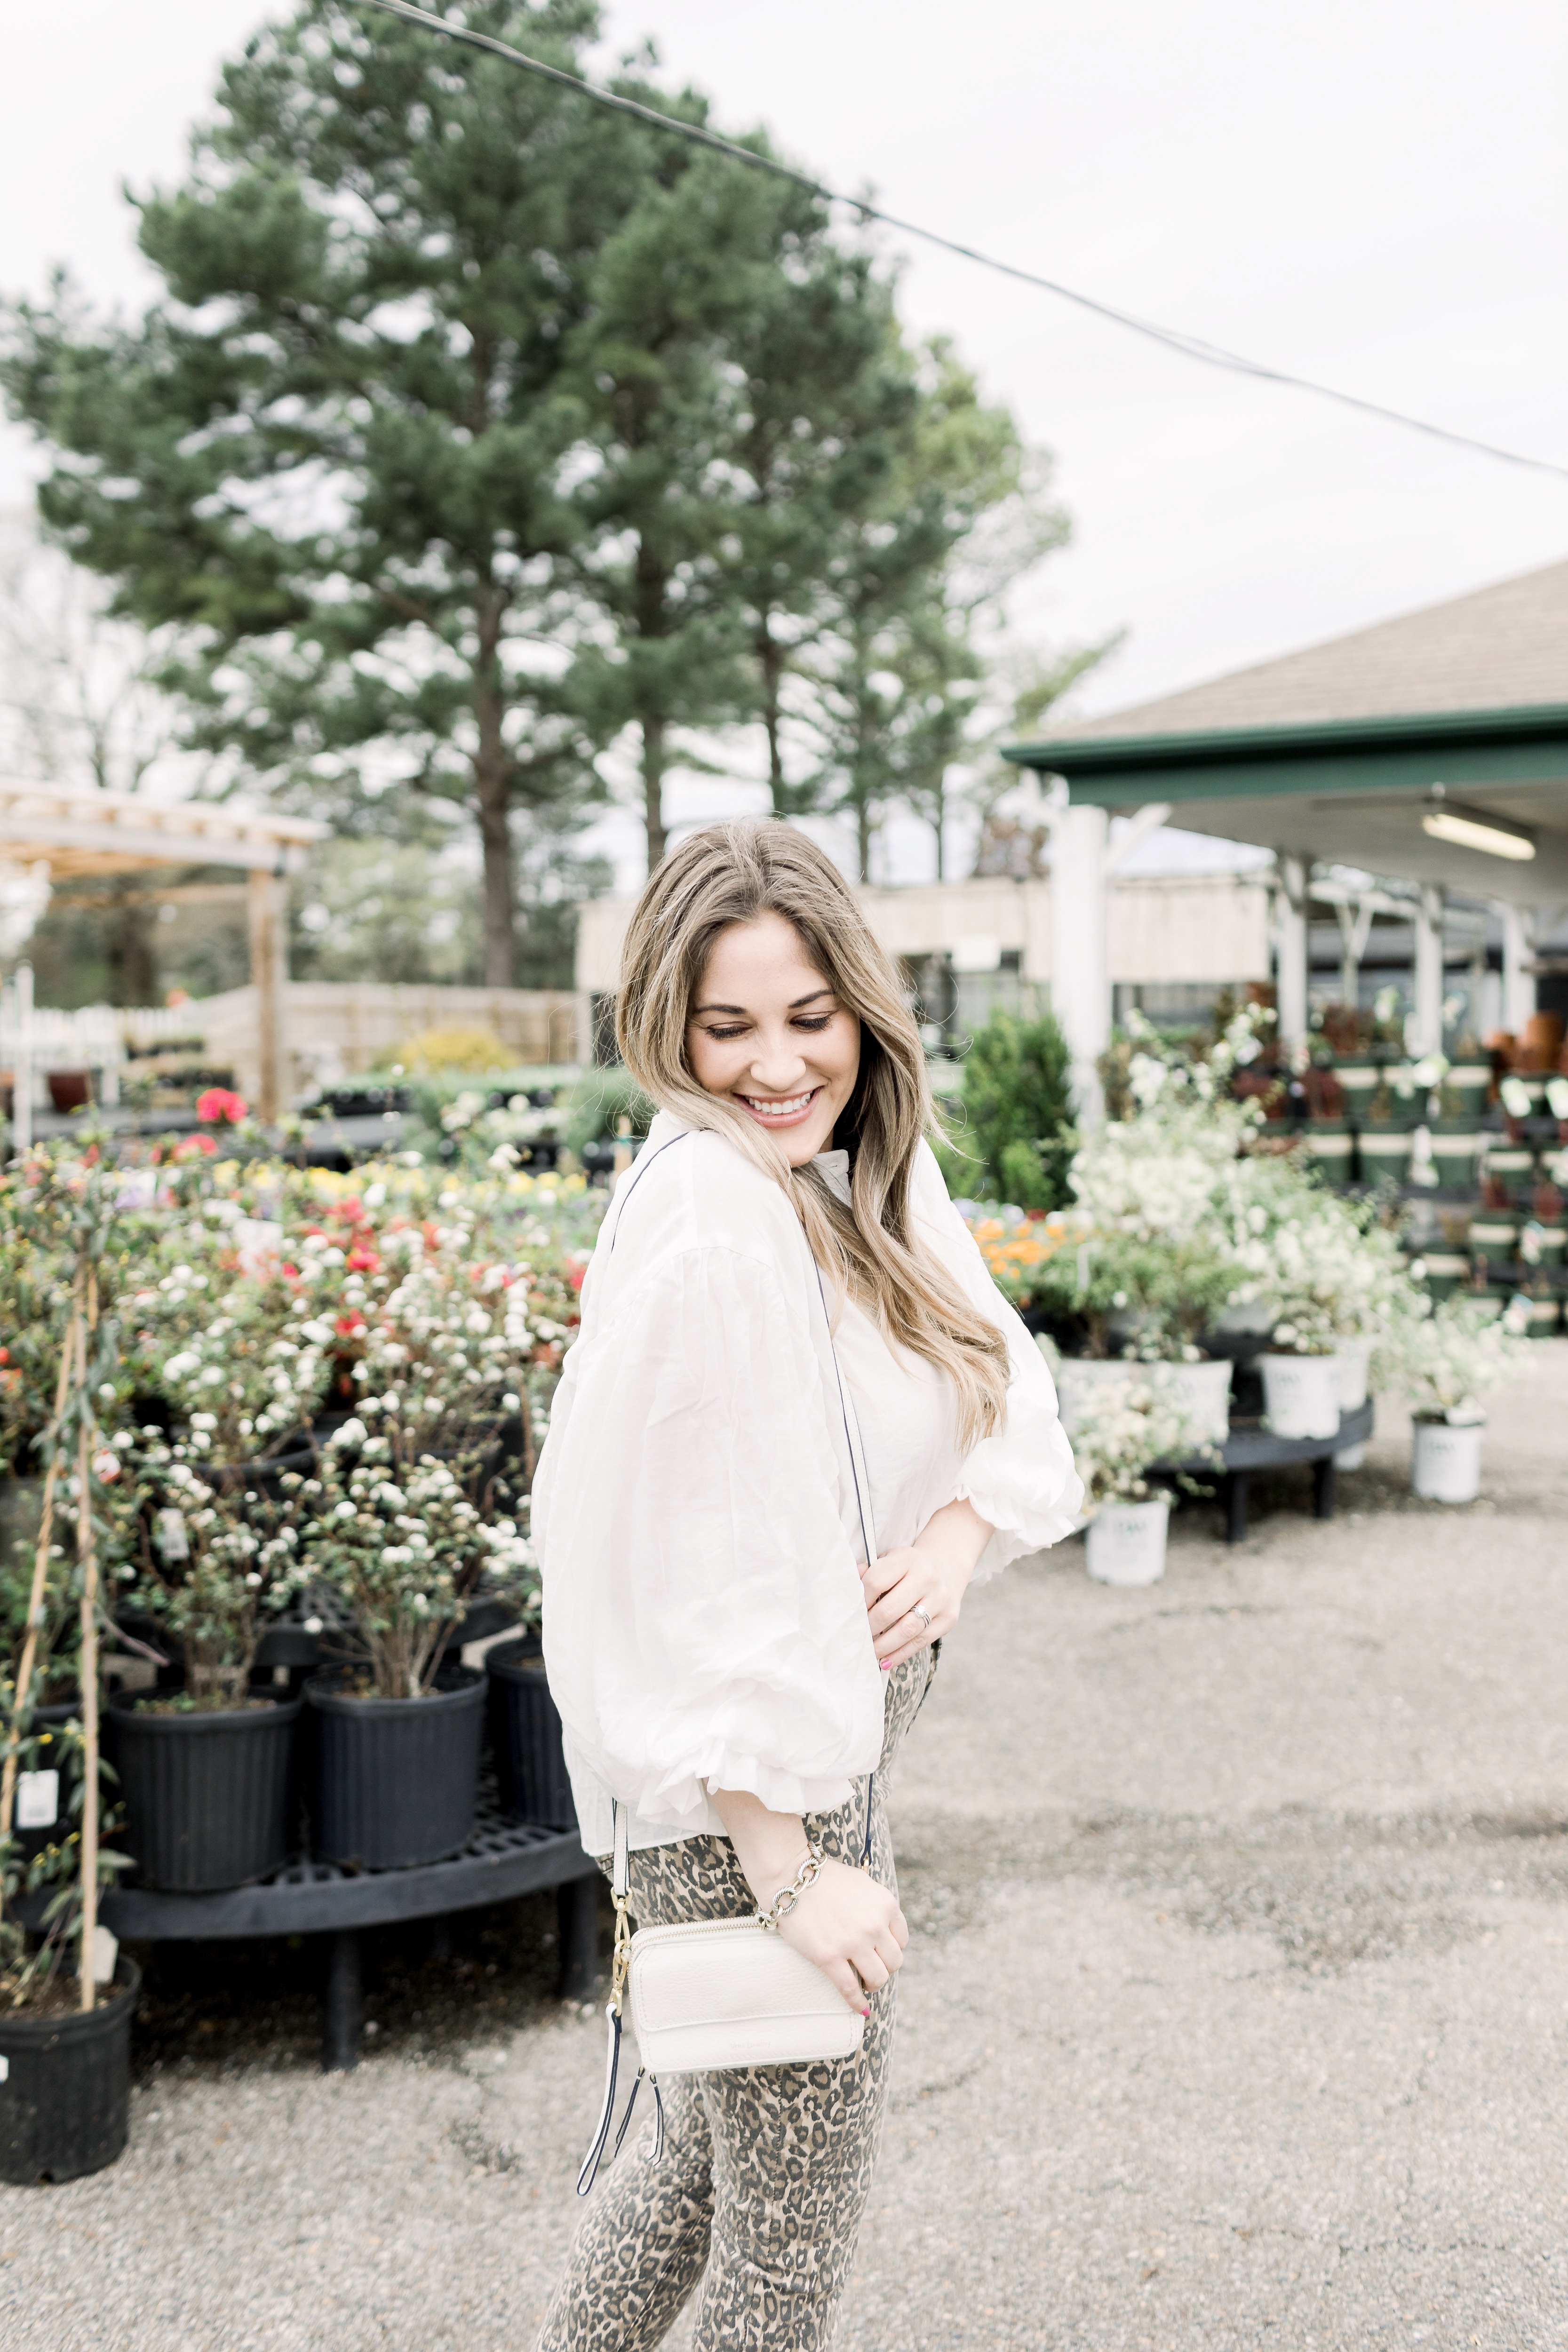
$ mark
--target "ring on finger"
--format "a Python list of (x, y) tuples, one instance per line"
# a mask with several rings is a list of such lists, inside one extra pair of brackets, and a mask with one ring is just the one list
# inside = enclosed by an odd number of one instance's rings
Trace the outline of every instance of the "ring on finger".
[(924, 1631), (929, 1633), (932, 1622), (932, 1615), (921, 1602), (914, 1603), (907, 1613), (917, 1615), (921, 1621)]

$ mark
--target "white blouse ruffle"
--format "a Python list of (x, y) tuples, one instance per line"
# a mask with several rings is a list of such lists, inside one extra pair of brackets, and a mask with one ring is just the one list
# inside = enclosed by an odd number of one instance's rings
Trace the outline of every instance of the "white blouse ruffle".
[(964, 1495), (996, 1529), (980, 1574), (1058, 1539), (1076, 1524), (1079, 1489), (1041, 1354), (994, 1286), (924, 1146), (915, 1171), (913, 1206), (931, 1243), (1007, 1338), (1013, 1367), (1005, 1429), (962, 1454), (953, 1433), (950, 1384), (921, 1361), (897, 1357), (865, 1317), (846, 1307), (836, 1367), (817, 1273), (788, 1200), (721, 1137), (661, 1114), (611, 1211), (584, 1286), (582, 1332), (567, 1356), (534, 1486), (533, 1530), (544, 1577), (544, 1643), (586, 1851), (609, 1849), (612, 1794), (629, 1806), (635, 1847), (721, 1829), (705, 1785), (751, 1790), (775, 1811), (825, 1811), (843, 1800), (851, 1779), (875, 1767), (882, 1736), (883, 1683), (866, 1625), (859, 1530), (837, 1380), (842, 1369), (861, 1425), (881, 1547), (910, 1542), (942, 1503)]

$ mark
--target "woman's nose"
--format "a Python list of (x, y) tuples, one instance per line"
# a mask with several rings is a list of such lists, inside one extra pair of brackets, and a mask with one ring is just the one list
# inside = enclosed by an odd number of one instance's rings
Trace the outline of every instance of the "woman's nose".
[(793, 1084), (798, 1084), (805, 1075), (806, 1066), (797, 1040), (786, 1032), (775, 1037), (763, 1038), (748, 1074), (760, 1088), (773, 1094), (787, 1092)]

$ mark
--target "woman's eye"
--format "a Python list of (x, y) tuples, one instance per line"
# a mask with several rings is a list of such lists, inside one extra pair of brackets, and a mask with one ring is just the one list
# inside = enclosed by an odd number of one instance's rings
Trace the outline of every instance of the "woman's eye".
[(721, 1042), (731, 1041), (743, 1034), (743, 1027), (732, 1027), (723, 1028), (709, 1027), (705, 1033), (711, 1039)]
[(822, 1031), (827, 1026), (832, 1017), (831, 1013), (818, 1016), (802, 1017), (794, 1025), (802, 1030), (814, 1033)]

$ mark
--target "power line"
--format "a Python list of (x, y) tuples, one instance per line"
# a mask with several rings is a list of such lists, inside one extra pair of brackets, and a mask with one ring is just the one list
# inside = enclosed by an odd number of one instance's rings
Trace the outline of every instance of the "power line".
[(1200, 362), (1261, 381), (1298, 389), (1427, 436), (1520, 467), (1568, 479), (1568, 466), (1509, 450), (1219, 347), (1199, 338), (1137, 316), (1044, 276), (1003, 260), (832, 188), (804, 173), (700, 126), (665, 114), (526, 54), (495, 37), (451, 23), (405, 0), (363, 0), (363, 4), (505, 60), (610, 109), (797, 186), (826, 203), (848, 205), (867, 220), (872, 220), (1019, 282), (1047, 292)]

